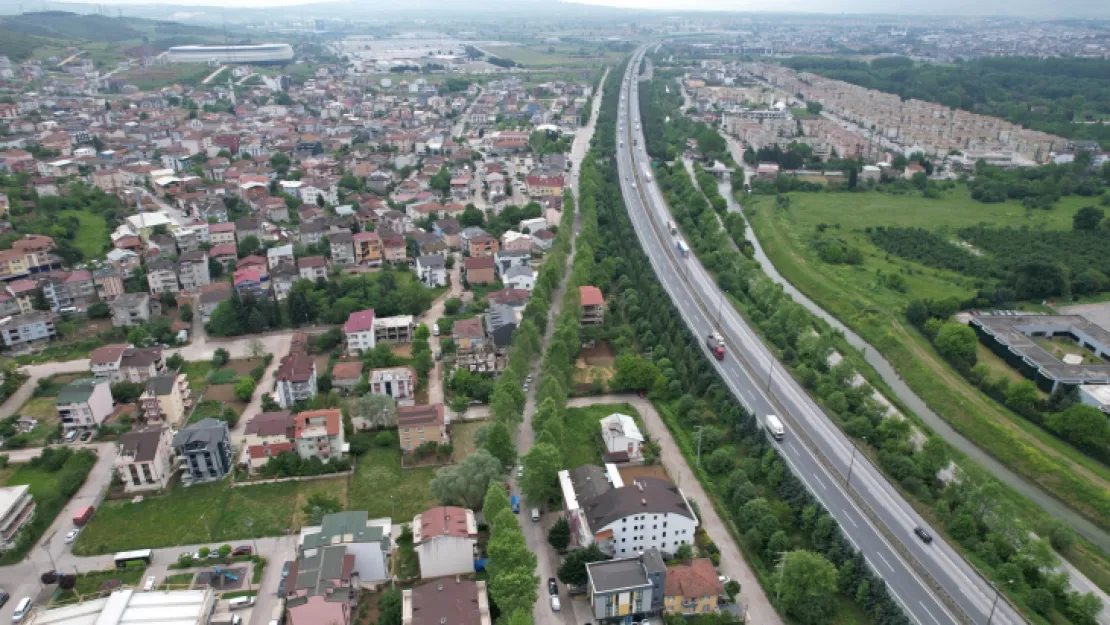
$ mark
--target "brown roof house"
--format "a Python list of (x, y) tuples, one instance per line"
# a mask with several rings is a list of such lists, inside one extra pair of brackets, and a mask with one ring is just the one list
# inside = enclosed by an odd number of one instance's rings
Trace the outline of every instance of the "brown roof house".
[(582, 315), (580, 321), (580, 326), (595, 325), (602, 325), (604, 322), (604, 299), (600, 290), (594, 286), (580, 286), (579, 292), (580, 305), (582, 309)]
[(286, 624), (291, 625), (350, 625), (357, 596), (352, 581), (355, 564), (355, 556), (348, 553), (344, 545), (303, 549), (290, 567), (284, 586), (286, 605)]
[(399, 407), (397, 413), (398, 429), (400, 436), (400, 445), (403, 453), (410, 453), (426, 442), (430, 442), (440, 445), (445, 445), (450, 443), (448, 424), (445, 418), (443, 404), (426, 405)]
[(402, 600), (402, 625), (492, 625), (485, 581), (477, 582), (448, 578), (428, 582), (421, 586), (403, 591)]
[(664, 589), (664, 610), (666, 614), (690, 616), (718, 611), (718, 599), (725, 591), (711, 560), (704, 558), (693, 559), (689, 564), (667, 567)]
[(132, 431), (120, 435), (117, 444), (117, 456), (112, 467), (120, 476), (125, 492), (137, 492), (164, 489), (174, 472), (172, 440), (169, 428), (152, 427), (144, 430)]
[(298, 349), (291, 349), (290, 353), (281, 359), (275, 378), (275, 391), (277, 402), (282, 408), (290, 408), (295, 402), (308, 400), (317, 394), (317, 374), (315, 362), (305, 351)]
[(414, 517), (412, 525), (414, 547), (419, 557), (422, 577), (427, 578), (466, 574), (473, 572), (477, 537), (477, 525), (474, 512), (466, 508), (450, 506), (442, 506), (429, 509)]
[(361, 379), (363, 363), (359, 361), (352, 362), (337, 362), (334, 366), (331, 373), (333, 387), (339, 390), (340, 393), (346, 395), (351, 394)]
[(493, 284), (496, 280), (494, 259), (491, 255), (487, 257), (470, 257), (464, 258), (462, 279), (466, 285), (473, 284)]

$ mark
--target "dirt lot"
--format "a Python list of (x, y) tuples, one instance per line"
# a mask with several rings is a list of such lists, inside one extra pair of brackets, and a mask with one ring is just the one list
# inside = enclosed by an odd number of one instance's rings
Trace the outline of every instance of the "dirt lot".
[(671, 479), (662, 465), (643, 465), (641, 466), (619, 466), (619, 473), (626, 484), (631, 483), (634, 479), (642, 477), (651, 477), (671, 481)]
[(222, 369), (232, 369), (240, 376), (247, 376), (253, 368), (263, 363), (262, 359), (235, 359), (229, 361)]
[(585, 348), (580, 351), (580, 357), (587, 365), (594, 366), (612, 365), (615, 361), (615, 355), (611, 348), (605, 343), (597, 343), (593, 348)]
[(329, 354), (317, 354), (312, 356), (315, 363), (318, 375), (321, 375), (326, 372), (330, 373), (329, 369), (328, 371)]

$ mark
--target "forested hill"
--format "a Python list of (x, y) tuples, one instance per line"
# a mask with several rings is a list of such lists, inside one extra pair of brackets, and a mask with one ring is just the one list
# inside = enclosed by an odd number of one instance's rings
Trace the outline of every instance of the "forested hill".
[(100, 15), (85, 15), (63, 11), (43, 11), (4, 16), (0, 16), (0, 53), (17, 62), (31, 57), (37, 48), (73, 45), (82, 42), (134, 42), (166, 40), (183, 37), (210, 37), (222, 35), (217, 29), (183, 24), (174, 22), (125, 17), (111, 17)]
[(897, 94), (905, 99), (914, 98), (1003, 118), (1026, 127), (1076, 139), (1092, 139), (1110, 145), (1110, 60), (1094, 59), (1010, 57), (985, 58), (948, 65), (916, 64), (906, 57), (887, 57), (865, 62), (842, 59), (811, 57), (796, 57), (783, 61), (787, 66), (881, 91)]

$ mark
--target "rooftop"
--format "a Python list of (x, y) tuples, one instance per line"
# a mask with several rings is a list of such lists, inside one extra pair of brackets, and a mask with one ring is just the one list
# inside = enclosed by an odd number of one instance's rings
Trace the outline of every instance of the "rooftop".
[(610, 593), (619, 591), (646, 587), (652, 585), (647, 574), (647, 569), (639, 557), (619, 559), (590, 563), (586, 565), (590, 583), (595, 592)]

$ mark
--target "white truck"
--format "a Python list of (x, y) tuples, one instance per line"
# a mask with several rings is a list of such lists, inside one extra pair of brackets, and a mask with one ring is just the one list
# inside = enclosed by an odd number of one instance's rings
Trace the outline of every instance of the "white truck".
[(782, 441), (784, 437), (784, 427), (782, 422), (777, 415), (770, 414), (765, 417), (767, 428), (770, 432), (773, 438), (778, 441)]

